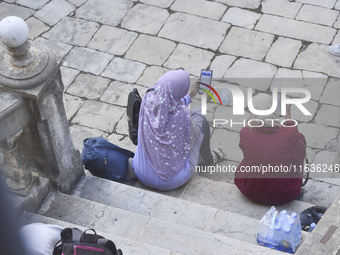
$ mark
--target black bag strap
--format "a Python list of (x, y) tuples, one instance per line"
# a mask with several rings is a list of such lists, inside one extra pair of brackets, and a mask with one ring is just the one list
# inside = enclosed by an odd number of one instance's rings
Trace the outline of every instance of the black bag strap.
[(115, 177), (111, 177), (116, 181), (122, 183), (132, 183), (132, 182), (137, 180), (137, 177), (126, 178), (118, 176), (113, 176)]
[(137, 88), (134, 88), (133, 91), (137, 96), (138, 97), (141, 99), (141, 97), (139, 93)]
[(53, 251), (53, 255), (60, 255), (62, 254), (62, 250), (63, 244), (61, 240), (59, 240), (55, 245)]
[(135, 106), (136, 107), (140, 107), (140, 105), (142, 101), (142, 99), (137, 89), (135, 87), (132, 92), (130, 92), (128, 96), (127, 109), (128, 123), (132, 125), (138, 125), (138, 123), (133, 123), (134, 119), (135, 119), (133, 115), (134, 115)]
[[(307, 155), (307, 151), (306, 144), (304, 143), (300, 140), (298, 141), (304, 146), (305, 150), (305, 163), (308, 167), (309, 163)], [(306, 172), (306, 177), (302, 184), (302, 187), (306, 185), (309, 179), (309, 171)], [(305, 168), (303, 165), (303, 173)]]
[[(93, 229), (87, 229), (81, 234), (80, 241), (82, 243), (88, 243), (92, 242), (92, 243), (96, 244), (98, 239), (98, 236), (95, 230)], [(86, 240), (86, 236), (87, 232), (86, 234), (87, 231), (91, 231), (94, 233), (92, 234), (93, 238), (90, 238), (94, 240), (88, 241)]]

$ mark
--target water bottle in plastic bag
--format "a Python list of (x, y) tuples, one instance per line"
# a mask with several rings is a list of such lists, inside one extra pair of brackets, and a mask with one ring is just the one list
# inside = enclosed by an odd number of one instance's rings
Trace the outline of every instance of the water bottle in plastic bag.
[(301, 229), (300, 220), (297, 214), (293, 212), (290, 216), (285, 209), (279, 213), (273, 206), (262, 218), (259, 224), (259, 231), (257, 237), (257, 241), (258, 243), (267, 247), (290, 253), (294, 253), (300, 241), (301, 237)]

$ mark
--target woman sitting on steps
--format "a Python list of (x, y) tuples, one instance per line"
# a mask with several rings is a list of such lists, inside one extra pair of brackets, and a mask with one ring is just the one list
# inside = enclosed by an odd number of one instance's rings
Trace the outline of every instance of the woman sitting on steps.
[(158, 81), (157, 81), (152, 90), (145, 95), (142, 102), (139, 119), (138, 138), (138, 143), (132, 165), (137, 178), (145, 185), (149, 187), (161, 190), (171, 190), (179, 187), (186, 183), (193, 175), (197, 164), (206, 165), (216, 163), (224, 157), (221, 151), (210, 151), (210, 131), (208, 123), (205, 117), (197, 112), (190, 113), (188, 106), (191, 102), (191, 98), (197, 94), (197, 84), (195, 83), (190, 86), (190, 78), (189, 73), (181, 69), (166, 72)]
[[(297, 127), (293, 121), (285, 120), (285, 126), (280, 126), (279, 117), (275, 112), (270, 115), (263, 116), (251, 115), (252, 127), (248, 126), (243, 128), (240, 133), (240, 140), (239, 145), (242, 150), (244, 158), (239, 165), (235, 174), (235, 184), (244, 195), (251, 200), (256, 203), (268, 205), (276, 205), (288, 203), (302, 195), (302, 175), (300, 170), (303, 165), (306, 154), (306, 141), (304, 136), (299, 132)], [(266, 94), (259, 94), (253, 98), (253, 104), (255, 109), (260, 110), (266, 110), (271, 108), (272, 100), (270, 96)], [(259, 172), (248, 172), (244, 170), (256, 169), (265, 170), (271, 169), (277, 169), (272, 172), (267, 171)], [(287, 112), (286, 119), (290, 119), (290, 105), (287, 105)], [(284, 172), (288, 169), (292, 169), (289, 173)], [(265, 121), (268, 120), (276, 119), (278, 121)]]

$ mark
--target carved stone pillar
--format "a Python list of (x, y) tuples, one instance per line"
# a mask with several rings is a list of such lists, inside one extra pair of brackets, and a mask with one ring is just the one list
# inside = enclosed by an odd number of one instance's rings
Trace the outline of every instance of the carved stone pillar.
[[(11, 16), (3, 19), (0, 23), (0, 41), (5, 45), (6, 51), (0, 52), (0, 91), (12, 94), (24, 100), (31, 120), (24, 129), (22, 135), (17, 139), (18, 145), (17, 153), (12, 153), (13, 158), (22, 155), (27, 159), (27, 168), (37, 169), (40, 174), (48, 178), (52, 184), (61, 191), (66, 193), (70, 193), (84, 174), (83, 166), (81, 160), (79, 151), (75, 150), (73, 144), (63, 103), (63, 84), (61, 76), (60, 67), (61, 63), (58, 63), (54, 54), (40, 45), (31, 44), (27, 41), (28, 33), (28, 29), (26, 23), (20, 18)], [(11, 161), (7, 160), (10, 164), (15, 165), (15, 160)], [(20, 159), (15, 158), (21, 167)]]

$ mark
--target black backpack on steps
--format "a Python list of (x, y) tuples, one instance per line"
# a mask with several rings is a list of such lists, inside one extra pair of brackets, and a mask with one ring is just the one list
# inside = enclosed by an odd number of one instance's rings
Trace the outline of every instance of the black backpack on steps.
[[(129, 134), (130, 139), (134, 145), (138, 145), (138, 131), (139, 115), (142, 102), (142, 98), (136, 88), (135, 88), (130, 92), (128, 96), (127, 109), (128, 124)], [(145, 92), (147, 93), (154, 90), (154, 88), (150, 88)]]
[(129, 93), (127, 107), (128, 124), (129, 132), (129, 136), (134, 145), (137, 145), (138, 141), (138, 130), (139, 114), (142, 101), (142, 99), (137, 89), (135, 87), (132, 92)]
[[(53, 255), (99, 255), (124, 255), (120, 249), (117, 250), (115, 244), (110, 240), (106, 239), (102, 236), (98, 235), (94, 229), (88, 229), (84, 231), (84, 232), (76, 228), (64, 228), (61, 233), (61, 239), (55, 246), (53, 251)], [(92, 230), (93, 234), (85, 233)]]

